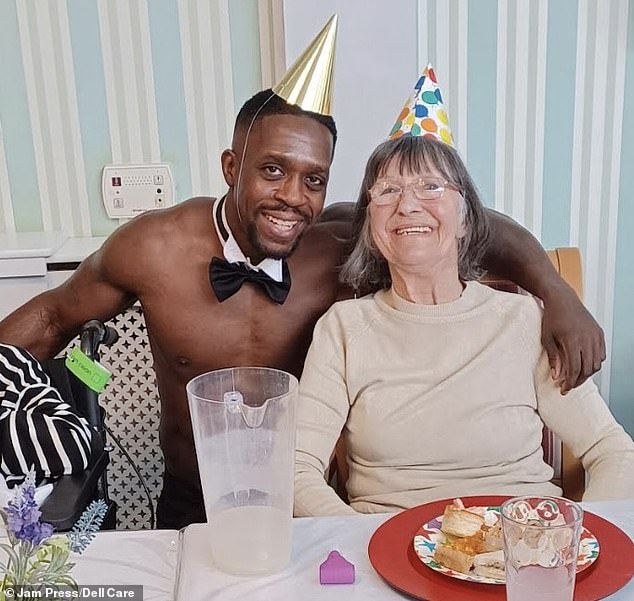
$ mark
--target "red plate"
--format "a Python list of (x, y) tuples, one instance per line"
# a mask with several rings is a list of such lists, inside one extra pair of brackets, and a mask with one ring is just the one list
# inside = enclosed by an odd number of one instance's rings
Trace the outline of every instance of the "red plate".
[[(428, 568), (417, 557), (412, 541), (421, 525), (442, 514), (446, 505), (452, 503), (453, 499), (446, 499), (412, 508), (395, 515), (377, 529), (370, 540), (368, 548), (369, 559), (377, 573), (389, 584), (396, 589), (418, 599), (429, 601), (501, 601), (505, 599), (505, 587), (463, 581), (447, 577)], [(584, 526), (594, 534), (600, 543), (599, 557), (592, 567), (577, 575), (575, 601), (595, 601), (615, 592), (627, 584), (634, 574), (634, 545), (627, 535), (607, 520), (588, 512), (584, 512)], [(480, 505), (500, 505), (508, 496), (481, 496), (477, 497), (461, 497), (467, 506)]]

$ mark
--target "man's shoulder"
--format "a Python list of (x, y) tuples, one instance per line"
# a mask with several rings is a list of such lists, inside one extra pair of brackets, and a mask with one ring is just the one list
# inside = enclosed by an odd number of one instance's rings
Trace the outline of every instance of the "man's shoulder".
[(346, 242), (350, 239), (352, 232), (352, 227), (356, 204), (349, 202), (341, 202), (332, 204), (325, 208), (318, 220), (315, 228), (316, 230), (332, 236), (341, 241)]
[(193, 197), (169, 208), (146, 212), (130, 222), (140, 229), (147, 229), (159, 233), (169, 230), (173, 234), (178, 234), (181, 230), (173, 231), (174, 226), (196, 229), (193, 227), (205, 221), (210, 221), (212, 218), (211, 214), (214, 198), (210, 197)]
[(324, 268), (335, 273), (344, 261), (346, 251), (349, 245), (351, 229), (350, 224), (344, 221), (330, 220), (324, 221), (320, 219), (308, 230), (293, 254), (292, 261), (299, 268), (319, 269)]
[(118, 228), (106, 242), (117, 245), (132, 244), (139, 249), (147, 249), (157, 245), (165, 245), (174, 246), (195, 238), (199, 231), (210, 233), (212, 198), (204, 197), (195, 197), (169, 208), (146, 212)]
[(94, 258), (95, 264), (110, 280), (124, 282), (129, 288), (139, 277), (143, 278), (159, 270), (163, 271), (173, 265), (182, 263), (183, 257), (196, 254), (196, 250), (213, 244), (214, 238), (213, 222), (210, 214), (212, 198), (191, 198), (171, 208), (144, 213), (118, 228), (106, 241)]
[(354, 218), (356, 203), (351, 202), (337, 202), (327, 206), (322, 213), (319, 219), (320, 223), (334, 222), (341, 221), (351, 223)]

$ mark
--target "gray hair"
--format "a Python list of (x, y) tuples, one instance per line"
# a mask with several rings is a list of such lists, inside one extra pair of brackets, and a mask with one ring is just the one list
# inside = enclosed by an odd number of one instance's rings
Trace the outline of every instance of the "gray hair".
[(360, 193), (356, 205), (350, 246), (352, 250), (340, 273), (340, 280), (363, 294), (391, 286), (391, 279), (388, 264), (375, 245), (371, 233), (368, 207), (371, 201), (369, 191), (393, 159), (398, 159), (398, 167), (401, 173), (421, 173), (425, 170), (434, 170), (459, 187), (463, 199), (460, 209), (460, 214), (466, 234), (458, 240), (458, 276), (464, 281), (478, 279), (483, 273), (480, 264), (486, 250), (490, 229), (488, 218), (469, 173), (456, 150), (443, 142), (432, 138), (406, 136), (384, 142), (375, 149), (367, 163)]

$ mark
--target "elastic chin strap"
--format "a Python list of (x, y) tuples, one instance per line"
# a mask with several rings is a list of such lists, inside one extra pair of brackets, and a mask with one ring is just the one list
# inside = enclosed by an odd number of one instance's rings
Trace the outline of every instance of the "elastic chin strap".
[(242, 171), (242, 167), (246, 153), (250, 134), (253, 126), (259, 114), (267, 103), (276, 95), (272, 93), (262, 104), (258, 109), (252, 118), (246, 133), (243, 147), (243, 151), (240, 160), (239, 169), (235, 188), (236, 206), (239, 223), (242, 224), (242, 219), (240, 210), (239, 195)]

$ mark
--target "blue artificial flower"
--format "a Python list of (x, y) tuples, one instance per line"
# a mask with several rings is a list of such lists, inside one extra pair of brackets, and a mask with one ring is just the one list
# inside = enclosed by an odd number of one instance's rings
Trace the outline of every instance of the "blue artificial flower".
[(37, 546), (52, 535), (54, 530), (52, 524), (37, 522), (28, 525), (23, 528), (20, 533), (20, 536), (16, 535), (16, 538), (29, 541), (33, 546)]
[(77, 553), (82, 553), (94, 538), (100, 527), (107, 512), (107, 504), (102, 500), (98, 500), (92, 502), (84, 511), (68, 536), (71, 550)]
[(39, 545), (42, 541), (51, 536), (53, 532), (53, 527), (49, 524), (39, 522), (41, 514), (34, 497), (35, 493), (35, 486), (33, 482), (29, 482), (18, 488), (15, 498), (9, 502), (5, 510), (7, 517), (7, 528), (14, 535), (16, 539), (28, 542), (35, 546)]
[(14, 497), (0, 513), (9, 534), (9, 545), (0, 544), (0, 599), (10, 598), (2, 592), (16, 585), (59, 586), (70, 586), (77, 589), (77, 585), (70, 574), (74, 564), (69, 561), (70, 552), (82, 553), (95, 536), (98, 531), (107, 511), (107, 504), (102, 500), (91, 503), (72, 530), (67, 536), (51, 538), (53, 534), (53, 525), (40, 522), (41, 513), (35, 500), (35, 479), (32, 472), (17, 489)]

